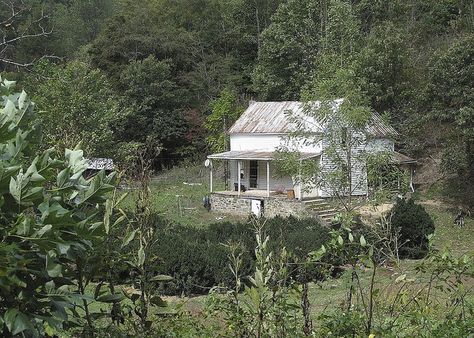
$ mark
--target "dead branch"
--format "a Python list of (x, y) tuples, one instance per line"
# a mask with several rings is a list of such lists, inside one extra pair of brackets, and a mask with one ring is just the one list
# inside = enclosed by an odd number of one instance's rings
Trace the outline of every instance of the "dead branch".
[(0, 65), (1, 63), (21, 68), (30, 67), (40, 60), (45, 58), (50, 59), (60, 59), (54, 55), (46, 55), (38, 57), (31, 61), (23, 62), (14, 59), (11, 52), (17, 44), (24, 40), (33, 39), (50, 36), (53, 32), (53, 29), (47, 27), (48, 21), (50, 17), (42, 8), (38, 17), (33, 18), (33, 8), (25, 3), (23, 0), (0, 0), (0, 8), (4, 8), (0, 12), (9, 13), (0, 19)]

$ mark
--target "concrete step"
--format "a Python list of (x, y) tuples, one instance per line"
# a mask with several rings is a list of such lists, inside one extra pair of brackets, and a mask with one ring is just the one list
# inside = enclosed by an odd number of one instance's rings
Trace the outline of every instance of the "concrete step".
[(336, 215), (337, 215), (337, 211), (326, 211), (318, 213), (320, 217), (332, 217)]
[(307, 210), (320, 219), (324, 224), (329, 225), (331, 221), (337, 214), (339, 210), (334, 207), (334, 206), (330, 204), (328, 200), (323, 198), (316, 198), (312, 199), (303, 201)]
[(328, 204), (327, 205), (323, 205), (319, 206), (320, 205), (315, 205), (307, 206), (306, 208), (317, 211), (320, 210), (325, 210), (333, 208)]
[(327, 204), (327, 201), (323, 200), (313, 200), (309, 201), (303, 201), (303, 202), (306, 206), (315, 205)]
[(319, 208), (315, 207), (310, 207), (311, 210), (318, 212), (334, 211), (338, 212), (336, 211), (339, 211), (332, 206), (328, 205), (329, 206)]
[(316, 207), (329, 206), (330, 204), (324, 201), (322, 202), (314, 203), (316, 202), (305, 204), (307, 207)]

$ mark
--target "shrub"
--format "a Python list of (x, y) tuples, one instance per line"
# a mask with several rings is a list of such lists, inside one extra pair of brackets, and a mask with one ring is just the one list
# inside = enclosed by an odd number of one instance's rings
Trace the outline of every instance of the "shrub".
[[(160, 273), (172, 276), (173, 281), (162, 286), (161, 292), (168, 294), (193, 294), (206, 293), (212, 286), (219, 285), (233, 287), (234, 279), (229, 268), (229, 252), (225, 244), (230, 242), (239, 243), (242, 248), (242, 262), (241, 273), (243, 277), (250, 275), (254, 268), (255, 258), (254, 250), (256, 246), (254, 230), (251, 222), (237, 223), (224, 222), (213, 224), (205, 230), (191, 229), (180, 225), (176, 225), (158, 230), (157, 235), (155, 254), (158, 258), (157, 269)], [(271, 237), (270, 248), (276, 255), (284, 245), (290, 253), (293, 253), (293, 260), (303, 260), (309, 252), (318, 249), (329, 237), (329, 229), (322, 226), (313, 219), (306, 219), (300, 220), (293, 217), (285, 218), (278, 217), (266, 221), (265, 228), (265, 233)], [(321, 277), (315, 272), (310, 272), (309, 275), (312, 279)], [(243, 283), (247, 279), (243, 278)]]
[(428, 236), (434, 232), (434, 222), (426, 211), (423, 206), (414, 203), (413, 199), (406, 200), (404, 199), (398, 199), (392, 210), (392, 228), (400, 230), (400, 243), (405, 243), (400, 250), (400, 256), (407, 258), (420, 258), (427, 254), (428, 248)]

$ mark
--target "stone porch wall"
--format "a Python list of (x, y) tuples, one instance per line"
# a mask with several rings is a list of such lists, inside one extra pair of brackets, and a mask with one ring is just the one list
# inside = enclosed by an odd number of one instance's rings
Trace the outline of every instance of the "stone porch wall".
[(236, 196), (232, 196), (217, 194), (211, 194), (211, 211), (219, 212), (238, 215), (246, 215), (250, 214), (251, 210), (251, 200), (244, 198), (240, 198)]
[(296, 217), (303, 217), (308, 216), (308, 214), (304, 204), (298, 200), (291, 200), (279, 197), (274, 197), (256, 198), (232, 196), (215, 193), (211, 195), (211, 211), (244, 216), (251, 214), (251, 200), (256, 199), (263, 200), (264, 204), (263, 213), (265, 217), (270, 218), (280, 215), (284, 217), (292, 215)]

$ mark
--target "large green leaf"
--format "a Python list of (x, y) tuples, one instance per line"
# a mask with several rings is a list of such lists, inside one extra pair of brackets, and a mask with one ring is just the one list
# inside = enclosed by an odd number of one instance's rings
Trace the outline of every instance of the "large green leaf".
[(56, 257), (57, 257), (56, 253), (52, 250), (47, 253), (46, 258), (46, 270), (49, 276), (52, 277), (61, 277), (62, 275), (62, 268), (61, 264), (58, 263)]
[(7, 310), (3, 318), (6, 326), (9, 331), (12, 335), (16, 335), (22, 332), (28, 330), (33, 332), (34, 328), (28, 317), (26, 315), (14, 308), (12, 308)]
[(117, 302), (122, 300), (123, 298), (124, 300), (124, 296), (119, 294), (105, 294), (107, 295), (103, 295), (99, 296), (96, 300), (100, 302), (111, 303)]

